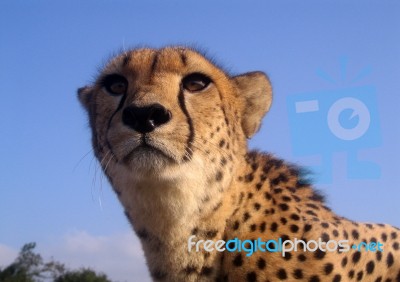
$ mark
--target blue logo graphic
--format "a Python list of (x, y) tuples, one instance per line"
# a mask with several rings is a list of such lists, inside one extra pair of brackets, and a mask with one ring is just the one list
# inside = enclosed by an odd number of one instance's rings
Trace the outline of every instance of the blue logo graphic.
[[(347, 178), (352, 179), (376, 179), (380, 177), (380, 169), (378, 165), (372, 162), (359, 160), (358, 154), (359, 150), (377, 147), (381, 145), (381, 138), (376, 93), (375, 86), (367, 85), (363, 86), (351, 86), (332, 90), (312, 91), (287, 96), (287, 103), (293, 153), (298, 156), (306, 156), (321, 155), (321, 166), (310, 168), (317, 173), (319, 183), (332, 183), (333, 166), (332, 157), (334, 152), (347, 152)], [(317, 73), (320, 78), (337, 85), (333, 79), (324, 71), (318, 69)], [(370, 69), (366, 68), (351, 82), (356, 82), (370, 74)], [(341, 59), (341, 66), (342, 78), (344, 78), (347, 70), (347, 59)]]

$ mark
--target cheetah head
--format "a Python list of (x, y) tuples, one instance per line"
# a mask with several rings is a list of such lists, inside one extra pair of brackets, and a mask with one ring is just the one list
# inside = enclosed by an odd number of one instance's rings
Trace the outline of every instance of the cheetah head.
[(92, 143), (95, 153), (107, 175), (112, 175), (115, 171), (123, 169), (139, 178), (173, 178), (191, 172), (197, 174), (208, 180), (230, 180), (226, 175), (232, 174), (239, 156), (243, 156), (247, 148), (246, 139), (251, 137), (258, 129), (262, 118), (270, 106), (272, 97), (270, 82), (263, 72), (253, 72), (231, 77), (195, 50), (181, 47), (168, 47), (161, 49), (137, 49), (118, 55), (107, 64), (93, 84), (79, 89), (78, 94), (81, 103), (87, 111), (92, 131)]

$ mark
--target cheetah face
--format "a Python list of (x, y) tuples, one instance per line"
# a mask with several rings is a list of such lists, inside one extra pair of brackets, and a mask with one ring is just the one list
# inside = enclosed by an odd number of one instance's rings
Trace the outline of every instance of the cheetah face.
[(271, 101), (270, 84), (263, 73), (253, 73), (231, 78), (196, 51), (189, 49), (175, 47), (157, 50), (151, 49), (138, 49), (117, 56), (108, 63), (92, 86), (85, 87), (79, 90), (79, 98), (88, 112), (93, 136), (92, 140), (95, 153), (105, 169), (104, 160), (112, 156), (117, 164), (143, 175), (156, 175), (168, 168), (183, 168), (190, 163), (199, 167), (215, 166), (217, 168), (233, 161), (235, 155), (244, 153), (246, 149), (246, 137), (250, 137), (258, 128), (262, 117), (268, 109)]

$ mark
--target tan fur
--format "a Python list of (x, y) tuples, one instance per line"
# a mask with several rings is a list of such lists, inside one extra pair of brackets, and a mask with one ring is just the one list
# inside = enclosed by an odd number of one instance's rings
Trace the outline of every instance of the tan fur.
[[(137, 49), (120, 55), (111, 60), (93, 84), (79, 90), (79, 98), (89, 115), (94, 152), (120, 200), (135, 231), (141, 240), (152, 279), (156, 281), (348, 281), (400, 281), (399, 230), (387, 225), (368, 225), (354, 223), (331, 212), (308, 183), (304, 183), (297, 169), (267, 154), (247, 151), (247, 140), (258, 130), (263, 116), (269, 109), (272, 101), (271, 86), (265, 74), (257, 72), (231, 77), (194, 50), (180, 47), (168, 47), (161, 49)], [(310, 240), (323, 236), (338, 240), (347, 238), (352, 242), (377, 240), (381, 242), (386, 235), (385, 248), (380, 260), (375, 252), (362, 253), (359, 261), (351, 261), (355, 251), (330, 253), (290, 252), (285, 259), (280, 253), (255, 253), (247, 258), (244, 253), (188, 252), (188, 238), (194, 234), (197, 239), (228, 240), (237, 237), (243, 239), (276, 239), (283, 237)], [(171, 113), (170, 120), (144, 135), (123, 123), (123, 110), (130, 106), (146, 107), (158, 103)], [(192, 93), (182, 87), (182, 79), (193, 73), (202, 73), (213, 81), (202, 91)], [(128, 82), (127, 92), (122, 95), (112, 95), (105, 90), (102, 79), (113, 74), (123, 76)], [(150, 147), (145, 149), (141, 142), (145, 139)], [(393, 264), (387, 263), (393, 255)]]

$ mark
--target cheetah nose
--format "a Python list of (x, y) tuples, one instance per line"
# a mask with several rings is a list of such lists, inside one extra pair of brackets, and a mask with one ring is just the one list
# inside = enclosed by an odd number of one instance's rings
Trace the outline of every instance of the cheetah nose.
[(159, 104), (151, 104), (153, 105), (143, 107), (131, 106), (128, 107), (123, 110), (122, 117), (123, 123), (138, 132), (143, 134), (151, 132), (156, 128), (160, 126), (169, 122), (171, 118), (171, 112), (161, 105)]

